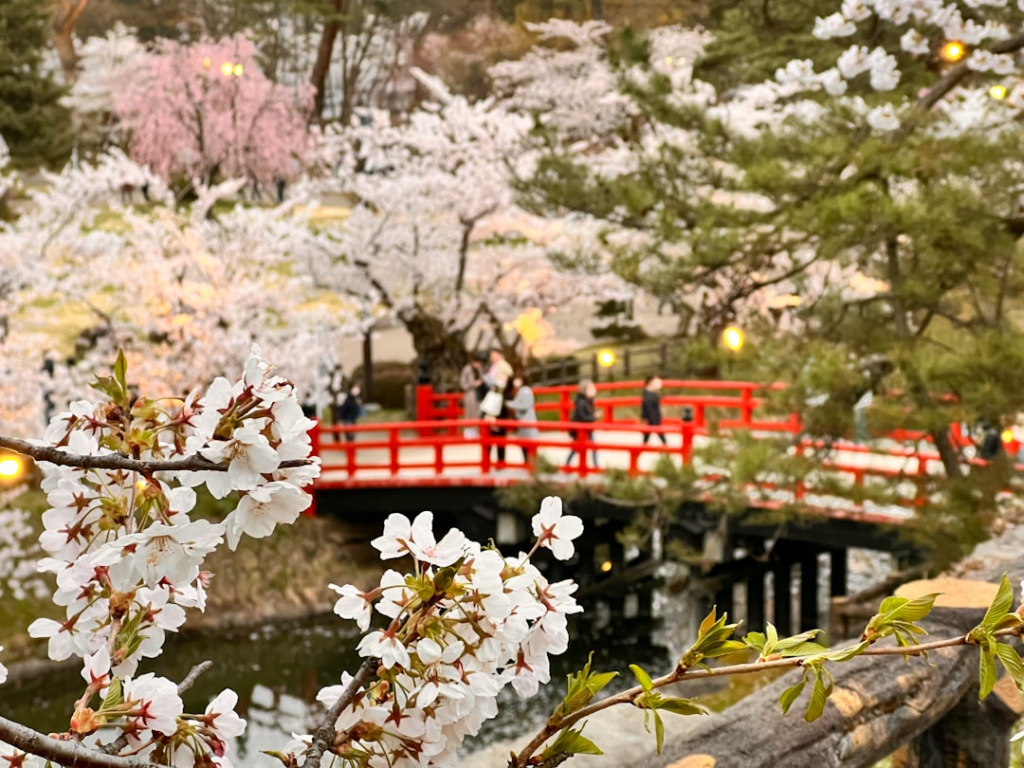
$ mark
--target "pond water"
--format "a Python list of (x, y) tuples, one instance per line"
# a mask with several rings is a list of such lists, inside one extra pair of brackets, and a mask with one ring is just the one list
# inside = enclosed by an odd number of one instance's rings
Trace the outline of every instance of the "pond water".
[[(358, 636), (351, 623), (329, 616), (298, 622), (267, 625), (261, 628), (171, 639), (162, 658), (144, 663), (141, 671), (152, 671), (176, 681), (182, 679), (194, 665), (209, 658), (215, 664), (185, 696), (186, 712), (202, 712), (209, 701), (227, 686), (239, 693), (239, 714), (248, 720), (248, 728), (231, 753), (238, 768), (270, 768), (281, 764), (260, 751), (280, 748), (294, 732), (308, 732), (322, 710), (314, 699), (321, 686), (338, 683), (342, 670), (354, 671), (360, 662), (354, 651)], [(509, 687), (501, 693), (499, 718), (486, 723), (480, 735), (465, 745), (468, 752), (495, 741), (513, 738), (542, 723), (564, 693), (565, 675), (580, 668), (593, 648), (595, 669), (628, 671), (615, 682), (625, 688), (632, 680), (627, 664), (637, 662), (657, 671), (668, 665), (668, 652), (652, 644), (649, 622), (625, 622), (599, 630), (582, 620), (572, 632), (573, 641), (567, 654), (552, 659), (552, 685), (542, 686), (537, 698), (520, 700)], [(45, 732), (66, 731), (73, 701), (84, 689), (77, 668), (51, 673), (30, 681), (0, 686), (0, 714)]]

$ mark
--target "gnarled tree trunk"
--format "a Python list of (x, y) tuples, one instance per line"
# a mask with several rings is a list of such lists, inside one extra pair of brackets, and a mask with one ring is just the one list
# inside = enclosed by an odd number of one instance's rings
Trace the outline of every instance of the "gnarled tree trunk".
[(74, 44), (74, 32), (78, 21), (88, 4), (88, 0), (54, 0), (52, 4), (53, 17), (52, 24), (52, 41), (61, 63), (65, 83), (70, 85), (76, 80), (78, 59)]

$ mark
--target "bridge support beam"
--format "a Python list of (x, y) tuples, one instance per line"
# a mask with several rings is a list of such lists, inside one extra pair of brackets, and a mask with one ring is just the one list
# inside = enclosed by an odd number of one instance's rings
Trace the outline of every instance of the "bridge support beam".
[(801, 578), (800, 585), (800, 632), (819, 628), (818, 603), (818, 562), (816, 554), (804, 554), (800, 561)]
[(755, 566), (750, 571), (747, 578), (747, 610), (746, 631), (764, 631), (766, 618), (765, 603), (765, 571), (759, 566)]
[(848, 588), (848, 550), (844, 549), (838, 549), (830, 551), (830, 561), (831, 565), (830, 578), (830, 597), (846, 597)]
[(792, 607), (792, 562), (776, 563), (772, 570), (774, 587), (774, 612), (773, 621), (781, 636), (789, 636), (793, 630)]

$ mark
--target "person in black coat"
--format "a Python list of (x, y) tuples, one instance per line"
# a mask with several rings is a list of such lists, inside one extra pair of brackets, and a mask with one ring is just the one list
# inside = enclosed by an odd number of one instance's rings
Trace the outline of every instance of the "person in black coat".
[[(363, 405), (360, 386), (357, 384), (351, 387), (345, 399), (338, 408), (337, 415), (339, 422), (346, 425), (354, 425), (358, 419), (363, 415)], [(350, 442), (354, 440), (355, 436), (354, 432), (349, 431), (345, 433), (346, 441)]]
[[(662, 386), (662, 380), (657, 375), (650, 375), (645, 378), (641, 407), (641, 422), (650, 426), (660, 426), (662, 422), (662, 415), (660, 390)], [(659, 438), (664, 446), (668, 444), (664, 433), (656, 433), (644, 432), (642, 442), (645, 446), (652, 434)]]
[[(570, 416), (570, 421), (584, 423), (594, 423), (596, 419), (596, 408), (594, 400), (597, 391), (594, 383), (590, 379), (585, 379), (580, 382), (574, 405), (574, 408)], [(588, 441), (592, 435), (592, 430), (569, 430), (569, 436), (574, 440), (582, 437), (584, 441)], [(564, 463), (565, 468), (569, 466), (576, 454), (575, 447), (569, 453)], [(593, 468), (598, 466), (598, 458), (596, 450), (592, 448), (591, 452)]]

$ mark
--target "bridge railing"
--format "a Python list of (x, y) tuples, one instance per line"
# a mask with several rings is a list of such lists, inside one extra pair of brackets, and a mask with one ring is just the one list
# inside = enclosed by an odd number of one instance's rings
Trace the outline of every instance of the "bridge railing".
[[(661, 399), (665, 425), (682, 423), (684, 407), (692, 409), (692, 424), (701, 428), (714, 426), (721, 429), (745, 428), (760, 431), (774, 431), (798, 434), (802, 428), (798, 414), (771, 416), (763, 413), (767, 392), (784, 389), (785, 385), (736, 381), (664, 380)], [(598, 394), (595, 403), (601, 424), (635, 423), (642, 398), (643, 380), (596, 383)], [(459, 419), (463, 413), (463, 393), (436, 393), (430, 385), (420, 385), (416, 392), (416, 421), (449, 421)], [(561, 421), (569, 421), (578, 387), (569, 385), (531, 387), (536, 399), (536, 411), (540, 419), (555, 418)]]
[[(651, 473), (659, 456), (669, 456), (682, 465), (695, 464), (695, 449), (730, 437), (720, 422), (713, 428), (693, 422), (678, 422), (655, 427), (628, 422), (598, 422), (587, 424), (562, 420), (527, 423), (510, 420), (457, 420), (388, 422), (314, 429), (314, 450), (322, 459), (322, 475), (317, 487), (453, 486), (458, 485), (500, 486), (521, 482), (534, 467), (534, 459), (540, 452), (554, 467), (555, 477), (587, 479), (613, 466), (633, 477)], [(939, 455), (929, 448), (892, 446), (880, 449), (854, 443), (801, 440), (788, 448), (788, 453), (817, 459), (819, 467), (798, 482), (786, 478), (766, 479), (747, 485), (753, 505), (771, 509), (796, 502), (807, 508), (829, 509), (830, 513), (865, 515), (879, 506), (862, 500), (872, 485), (883, 485), (895, 491), (884, 518), (891, 523), (894, 515), (906, 517), (926, 502), (929, 478), (942, 470)], [(697, 485), (710, 495), (718, 483), (726, 479), (724, 470), (697, 462), (702, 478)], [(520, 428), (537, 428), (539, 435), (530, 439), (516, 434)], [(778, 431), (788, 431), (786, 421), (767, 423)], [(664, 434), (667, 445), (651, 437)], [(566, 462), (571, 450), (575, 454), (573, 463)], [(492, 434), (491, 427), (508, 432)], [(601, 464), (595, 467), (594, 451)], [(827, 447), (828, 455), (817, 455)]]

